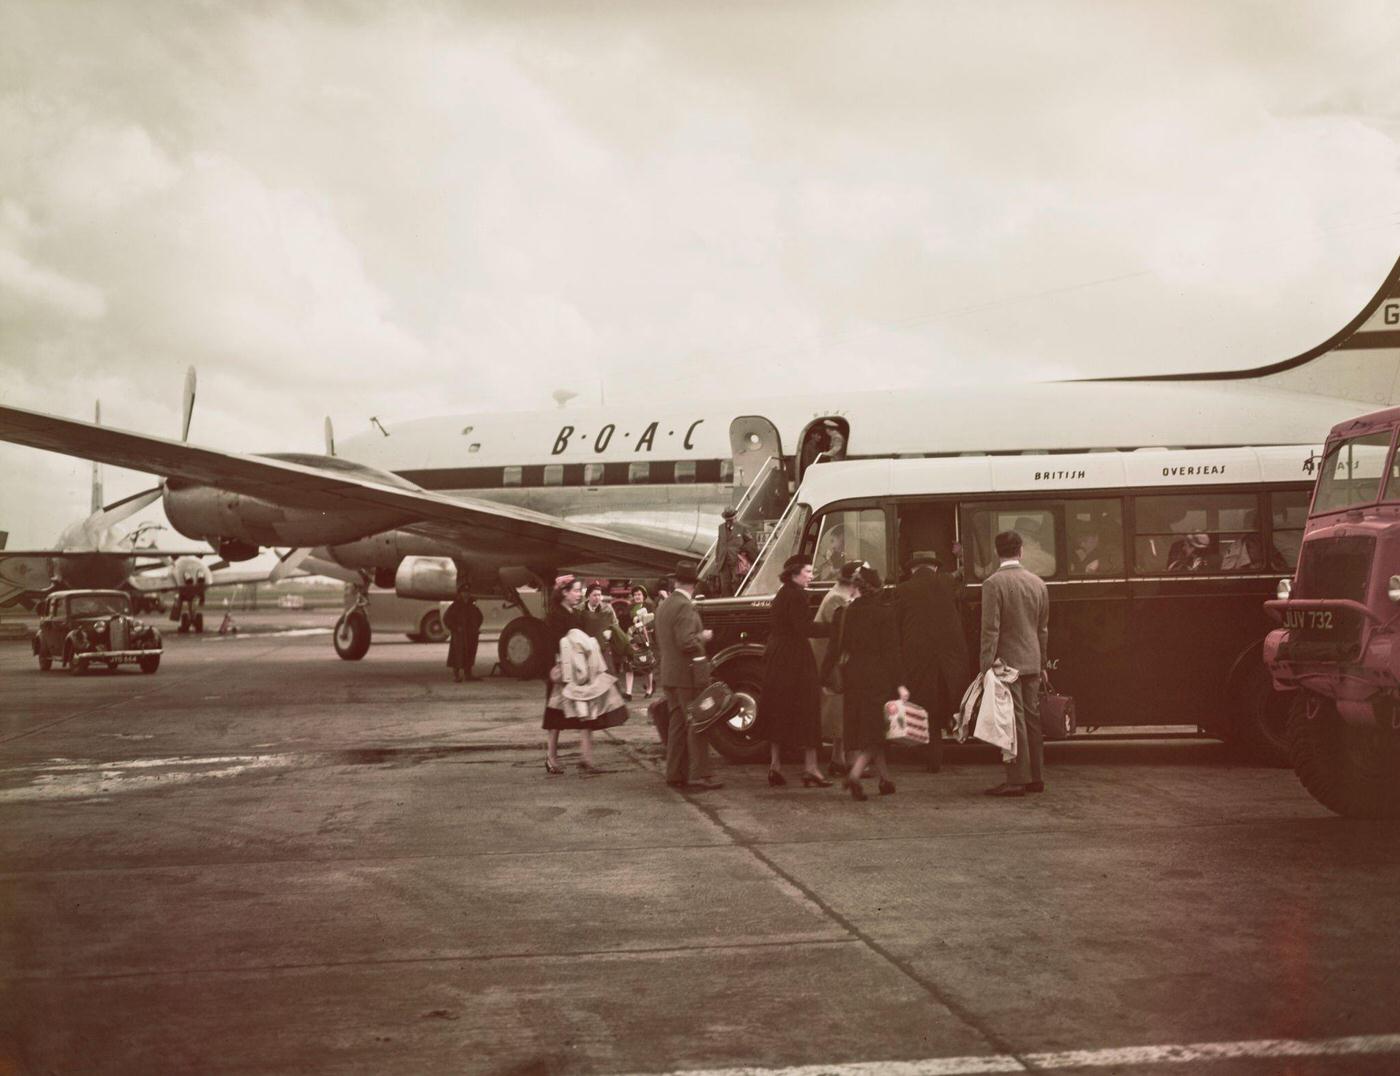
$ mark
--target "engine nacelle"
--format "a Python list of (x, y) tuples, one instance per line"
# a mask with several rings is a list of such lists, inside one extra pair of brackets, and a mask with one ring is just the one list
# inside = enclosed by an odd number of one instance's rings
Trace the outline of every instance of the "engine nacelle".
[(250, 560), (259, 555), (260, 546), (254, 543), (233, 539), (222, 539), (217, 541), (217, 550), (222, 559), (231, 562), (238, 562)]
[(342, 503), (326, 510), (290, 507), (222, 489), (171, 479), (166, 483), (162, 501), (171, 524), (184, 536), (220, 544), (238, 542), (261, 546), (311, 547), (335, 545), (394, 528), (407, 520), (404, 514), (389, 509), (352, 507)]
[(398, 530), (382, 532), (361, 539), (332, 546), (327, 551), (329, 558), (343, 567), (356, 570), (387, 570), (392, 574), (406, 556), (454, 557), (460, 554), (460, 550), (448, 543)]
[(455, 596), (458, 583), (457, 565), (451, 558), (431, 556), (405, 556), (399, 565), (395, 577), (395, 590), (399, 597), (441, 601), (452, 600)]

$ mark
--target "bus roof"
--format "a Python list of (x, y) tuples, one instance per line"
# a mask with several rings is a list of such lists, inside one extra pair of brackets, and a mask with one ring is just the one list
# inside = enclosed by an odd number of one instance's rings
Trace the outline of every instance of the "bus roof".
[(1143, 449), (1132, 452), (876, 459), (823, 463), (808, 469), (796, 499), (814, 509), (842, 500), (934, 494), (1063, 492), (1113, 489), (1301, 482), (1312, 482), (1311, 463), (1320, 446), (1301, 445), (1259, 448), (1175, 449)]

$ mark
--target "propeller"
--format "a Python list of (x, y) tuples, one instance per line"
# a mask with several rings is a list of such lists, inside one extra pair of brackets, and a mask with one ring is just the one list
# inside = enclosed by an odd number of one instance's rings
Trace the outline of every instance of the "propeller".
[(285, 555), (279, 556), (279, 562), (271, 571), (269, 575), (269, 581), (275, 584), (288, 577), (299, 569), (301, 564), (313, 551), (313, 547), (301, 547), (289, 550)]
[[(94, 460), (92, 464), (92, 471), (90, 513), (97, 513), (102, 510), (104, 498), (103, 494), (102, 475), (100, 463)], [(94, 421), (95, 425), (101, 426), (101, 408), (100, 399), (95, 402)]]
[(335, 447), (333, 427), (330, 416), (326, 416), (324, 422), (324, 437), (326, 454), (329, 456), (335, 456)]
[(183, 398), (181, 437), (181, 442), (187, 442), (191, 423), (196, 393), (196, 371), (192, 364), (187, 369), (185, 380)]
[(131, 495), (103, 508), (89, 517), (88, 526), (97, 531), (105, 530), (139, 512), (160, 498), (163, 489), (158, 486)]

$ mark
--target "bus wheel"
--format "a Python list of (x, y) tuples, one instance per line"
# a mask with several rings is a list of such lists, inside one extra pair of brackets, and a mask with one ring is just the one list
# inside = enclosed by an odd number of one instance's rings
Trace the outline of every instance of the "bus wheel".
[(553, 662), (554, 655), (550, 653), (547, 629), (543, 622), (533, 617), (519, 616), (512, 620), (501, 633), (498, 643), (498, 658), (503, 674), (522, 680), (543, 678)]
[(1332, 700), (1300, 691), (1294, 701), (1289, 724), (1289, 744), (1294, 771), (1307, 791), (1320, 803), (1341, 816), (1376, 820), (1400, 818), (1400, 746), (1391, 730), (1351, 724), (1341, 719)]
[(346, 611), (337, 621), (333, 634), (333, 645), (338, 656), (343, 660), (354, 661), (362, 659), (369, 650), (371, 642), (371, 629), (368, 617), (362, 609), (356, 608)]
[(1244, 759), (1262, 765), (1284, 768), (1291, 766), (1289, 743), (1290, 710), (1297, 692), (1275, 690), (1267, 668), (1261, 663), (1249, 668), (1241, 678), (1234, 697), (1235, 709), (1231, 738), (1232, 744)]
[(766, 761), (769, 757), (768, 741), (754, 738), (751, 733), (761, 692), (763, 664), (760, 658), (748, 656), (725, 662), (714, 675), (728, 684), (741, 701), (739, 711), (726, 721), (715, 724), (709, 732), (710, 742), (721, 755), (731, 762), (749, 763)]
[(410, 636), (416, 641), (438, 644), (447, 641), (449, 633), (442, 621), (440, 610), (432, 609), (425, 614), (421, 620), (416, 637)]

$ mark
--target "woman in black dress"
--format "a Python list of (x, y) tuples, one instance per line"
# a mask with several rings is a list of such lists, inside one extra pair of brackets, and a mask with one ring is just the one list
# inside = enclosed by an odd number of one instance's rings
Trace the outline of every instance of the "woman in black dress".
[(867, 799), (860, 780), (867, 765), (873, 761), (879, 780), (880, 795), (896, 792), (885, 763), (885, 704), (896, 698), (908, 699), (900, 667), (900, 636), (897, 610), (885, 601), (878, 572), (864, 565), (857, 574), (856, 596), (850, 604), (838, 611), (833, 630), (840, 642), (834, 660), (845, 659), (842, 668), (844, 692), (843, 732), (847, 748), (857, 752), (845, 783), (854, 800)]
[(547, 747), (546, 770), (549, 775), (558, 775), (564, 772), (557, 755), (560, 730), (566, 729), (581, 729), (580, 751), (582, 758), (579, 768), (585, 772), (593, 772), (592, 751), (592, 731), (596, 723), (576, 720), (567, 716), (562, 708), (549, 706), (550, 698), (557, 685), (554, 679), (557, 668), (560, 641), (571, 629), (580, 627), (579, 608), (583, 601), (584, 589), (582, 582), (572, 575), (565, 575), (557, 578), (552, 589), (545, 618), (549, 649), (553, 659), (545, 677), (546, 704), (542, 725), (547, 732)]
[(808, 639), (831, 635), (830, 624), (816, 624), (805, 591), (812, 578), (812, 560), (796, 554), (785, 562), (781, 577), (783, 584), (772, 604), (766, 651), (766, 668), (753, 735), (770, 741), (769, 785), (786, 785), (780, 766), (782, 747), (802, 748), (804, 752), (803, 786), (830, 786), (817, 769), (817, 749), (821, 743), (820, 692), (817, 665)]

